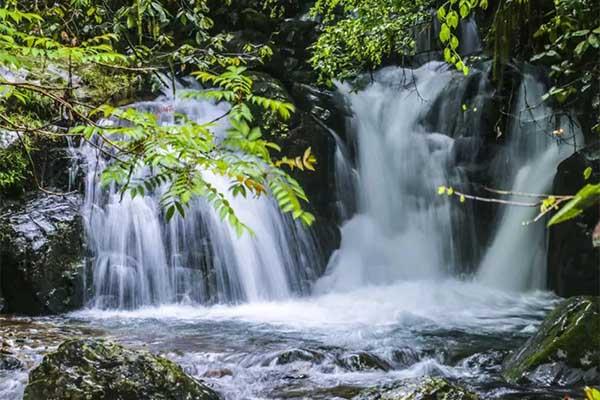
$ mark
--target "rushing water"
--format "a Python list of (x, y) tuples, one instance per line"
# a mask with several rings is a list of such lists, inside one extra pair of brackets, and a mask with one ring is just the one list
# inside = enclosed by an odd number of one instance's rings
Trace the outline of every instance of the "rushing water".
[[(202, 199), (192, 202), (184, 218), (177, 216), (169, 223), (165, 223), (160, 207), (161, 190), (134, 198), (127, 194), (122, 196), (115, 184), (105, 189), (100, 185), (99, 178), (107, 163), (93, 146), (85, 144), (80, 150), (86, 170), (84, 214), (88, 241), (92, 253), (91, 266), (93, 276), (94, 308), (129, 308), (178, 302), (217, 303), (281, 299), (308, 292), (310, 281), (316, 278), (318, 247), (310, 231), (280, 212), (275, 201), (269, 197), (249, 198), (226, 196), (239, 218), (252, 228), (254, 235), (237, 236), (234, 229), (222, 221), (216, 211)], [(175, 113), (181, 113), (199, 123), (206, 123), (222, 116), (229, 108), (223, 104), (216, 105), (207, 101), (185, 100), (164, 97), (152, 102), (134, 103), (133, 107), (156, 114), (160, 123), (173, 125)], [(204, 172), (204, 177), (218, 190), (226, 194), (231, 183), (225, 178)], [(215, 128), (216, 136), (222, 135), (227, 126), (223, 121)]]
[[(531, 209), (505, 210), (478, 273), (468, 279), (456, 278), (462, 268), (456, 247), (476, 240), (469, 219), (455, 218), (452, 200), (436, 195), (438, 185), (468, 185), (464, 172), (454, 166), (454, 138), (426, 127), (425, 120), (457, 75), (439, 63), (430, 63), (416, 70), (388, 68), (376, 73), (374, 82), (359, 92), (340, 86), (354, 114), (350, 124), (357, 156), (355, 169), (345, 144), (337, 137), (336, 169), (338, 210), (343, 221), (341, 246), (331, 259), (324, 276), (317, 280), (318, 245), (313, 236), (278, 211), (272, 199), (230, 199), (240, 218), (256, 232), (256, 237), (237, 237), (201, 199), (194, 203), (185, 219), (177, 218), (165, 225), (158, 206), (159, 192), (135, 199), (121, 198), (115, 187), (100, 189), (97, 179), (106, 162), (90, 147), (80, 148), (86, 171), (86, 201), (83, 211), (86, 220), (95, 296), (87, 309), (62, 317), (38, 322), (43, 325), (75, 330), (87, 329), (95, 334), (161, 353), (181, 364), (187, 372), (209, 383), (227, 399), (323, 399), (350, 398), (364, 387), (431, 374), (459, 381), (489, 398), (522, 398), (524, 393), (550, 393), (558, 399), (562, 390), (539, 387), (516, 387), (505, 384), (500, 375), (502, 361), (508, 352), (523, 343), (558, 299), (546, 292), (535, 291), (543, 274), (545, 251), (543, 227), (520, 224), (532, 217)], [(544, 107), (530, 107), (544, 90), (532, 76), (525, 76), (511, 113), (528, 116), (515, 118), (503, 156), (515, 161), (508, 169), (497, 163), (503, 184), (515, 190), (546, 191), (557, 163), (573, 151), (572, 146), (560, 146), (543, 133), (564, 123), (547, 118), (551, 111)], [(165, 98), (135, 106), (155, 113), (166, 122), (172, 122), (173, 111), (184, 112), (198, 122), (214, 119), (226, 110), (222, 105)], [(24, 372), (0, 376), (0, 398), (19, 398), (27, 378)], [(220, 189), (228, 187), (222, 178), (210, 176), (211, 182)], [(32, 350), (37, 362), (45, 349)]]
[[(509, 133), (509, 142), (504, 151), (505, 155), (498, 158), (511, 161), (499, 165), (496, 172), (504, 188), (511, 188), (513, 192), (528, 193), (550, 193), (557, 165), (573, 153), (574, 149), (584, 141), (578, 126), (556, 116), (550, 108), (540, 101), (547, 89), (530, 74), (526, 74), (518, 90), (517, 98), (512, 111), (513, 117)], [(539, 211), (537, 207), (512, 207), (505, 209), (493, 242), (483, 260), (477, 277), (481, 282), (504, 290), (521, 291), (533, 288), (544, 289), (546, 284), (546, 231), (543, 223), (528, 223), (534, 220)], [(538, 200), (534, 197), (511, 195), (508, 200), (519, 202), (528, 202)], [(556, 130), (560, 132), (561, 141), (552, 135)]]
[[(62, 331), (86, 329), (98, 336), (115, 339), (130, 346), (144, 348), (163, 354), (182, 365), (188, 373), (207, 382), (229, 400), (252, 399), (348, 399), (364, 387), (427, 375), (445, 377), (466, 384), (490, 398), (520, 398), (519, 393), (545, 392), (550, 389), (514, 387), (503, 383), (500, 373), (502, 359), (532, 332), (557, 299), (544, 292), (516, 295), (490, 289), (476, 284), (449, 280), (435, 282), (424, 280), (402, 282), (381, 286), (367, 286), (352, 291), (290, 300), (204, 307), (196, 305), (169, 305), (128, 310), (84, 310), (59, 319), (49, 320), (45, 324), (61, 326)], [(27, 375), (20, 374), (3, 383), (0, 376), (0, 397), (10, 381), (13, 393), (22, 392)], [(36, 325), (36, 331), (43, 332), (43, 328)], [(554, 396), (563, 397), (556, 390)]]
[[(317, 291), (344, 290), (359, 288), (367, 284), (379, 284), (408, 279), (436, 279), (446, 277), (452, 272), (454, 260), (452, 251), (451, 214), (449, 203), (438, 198), (435, 188), (451, 181), (459, 181), (460, 177), (447, 168), (453, 142), (451, 138), (439, 133), (425, 131), (421, 123), (426, 112), (453, 75), (435, 62), (415, 71), (390, 67), (378, 73), (375, 82), (363, 91), (354, 94), (349, 87), (341, 87), (349, 99), (354, 114), (353, 123), (358, 157), (360, 184), (357, 188), (359, 207), (358, 213), (342, 227), (342, 240), (340, 248), (331, 259), (326, 276), (317, 283)], [(426, 99), (421, 99), (421, 93), (425, 93)]]

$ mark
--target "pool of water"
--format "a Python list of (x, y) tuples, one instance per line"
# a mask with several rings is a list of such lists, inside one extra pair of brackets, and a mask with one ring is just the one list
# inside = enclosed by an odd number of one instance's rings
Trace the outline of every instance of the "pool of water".
[[(323, 399), (350, 398), (366, 387), (424, 376), (442, 376), (459, 382), (482, 394), (484, 398), (524, 398), (525, 394), (561, 399), (566, 391), (559, 388), (510, 386), (503, 381), (500, 374), (502, 362), (508, 353), (524, 342), (535, 330), (543, 318), (559, 299), (549, 293), (540, 291), (523, 294), (501, 292), (473, 283), (448, 280), (403, 282), (385, 286), (372, 286), (346, 292), (284, 301), (208, 307), (190, 304), (169, 305), (128, 311), (87, 309), (59, 317), (34, 319), (14, 318), (0, 320), (3, 336), (12, 333), (12, 342), (29, 369), (39, 362), (43, 354), (68, 337), (93, 336), (113, 339), (130, 346), (162, 354), (180, 364), (190, 374), (204, 381), (228, 399)], [(0, 399), (19, 399), (27, 380), (27, 372), (0, 372)]]

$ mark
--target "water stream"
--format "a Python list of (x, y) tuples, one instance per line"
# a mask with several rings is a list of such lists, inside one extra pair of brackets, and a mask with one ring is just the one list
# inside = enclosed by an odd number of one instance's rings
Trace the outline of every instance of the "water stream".
[[(457, 74), (440, 63), (430, 63), (416, 70), (389, 67), (377, 73), (372, 83), (358, 93), (345, 85), (339, 86), (354, 113), (350, 123), (357, 156), (355, 167), (344, 144), (338, 139), (336, 176), (342, 239), (323, 276), (318, 278), (319, 245), (313, 234), (279, 212), (272, 199), (230, 199), (240, 218), (256, 232), (256, 236), (238, 238), (201, 199), (194, 203), (186, 218), (165, 223), (158, 206), (159, 193), (121, 200), (116, 188), (101, 189), (97, 176), (106, 163), (91, 147), (80, 148), (86, 171), (86, 201), (82, 212), (86, 220), (95, 295), (86, 309), (65, 316), (30, 322), (76, 330), (89, 329), (97, 335), (159, 352), (181, 364), (189, 373), (209, 383), (228, 399), (323, 399), (350, 398), (362, 388), (393, 381), (431, 375), (456, 379), (490, 398), (522, 398), (523, 393), (562, 395), (564, 391), (554, 388), (509, 386), (499, 375), (504, 356), (529, 337), (558, 298), (541, 290), (545, 252), (543, 227), (520, 224), (531, 217), (531, 210), (506, 210), (478, 271), (465, 278), (456, 272), (463, 270), (456, 249), (465, 241), (474, 241), (470, 220), (454, 219), (453, 208), (461, 205), (437, 194), (438, 185), (467, 185), (466, 176), (453, 162), (455, 139), (442, 132), (431, 131), (423, 121)], [(550, 110), (538, 106), (524, 124), (513, 124), (506, 150), (516, 161), (502, 177), (513, 190), (546, 191), (558, 162), (573, 151), (572, 146), (561, 146), (540, 132), (563, 123), (553, 120), (533, 129), (530, 122), (544, 120)], [(135, 106), (151, 111), (168, 121), (174, 112), (185, 112), (197, 122), (210, 120), (224, 111), (221, 105), (166, 97)], [(524, 79), (512, 113), (522, 112), (544, 89), (534, 78)], [(0, 376), (0, 398), (20, 397), (26, 375)], [(228, 184), (222, 178), (210, 177), (213, 184), (224, 190)], [(43, 350), (30, 350), (38, 357)]]

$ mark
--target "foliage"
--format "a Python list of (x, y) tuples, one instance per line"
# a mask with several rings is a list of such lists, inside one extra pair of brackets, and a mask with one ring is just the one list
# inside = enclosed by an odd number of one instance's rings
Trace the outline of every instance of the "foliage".
[(597, 389), (589, 387), (586, 387), (584, 390), (586, 396), (586, 400), (600, 400), (600, 391)]
[(443, 53), (444, 59), (447, 63), (452, 64), (466, 75), (469, 73), (469, 69), (458, 52), (459, 42), (456, 31), (458, 28), (460, 20), (469, 17), (474, 9), (478, 7), (486, 9), (488, 5), (488, 0), (449, 0), (438, 8), (437, 13), (437, 18), (441, 24), (440, 27), (439, 39), (444, 46)]
[[(170, 38), (160, 36), (166, 26), (182, 22), (189, 23), (193, 16), (190, 12), (205, 13), (204, 1), (195, 3), (197, 8), (190, 10), (190, 4), (181, 4), (188, 12), (173, 13), (167, 6), (172, 2), (138, 0), (119, 9), (115, 25), (122, 19), (127, 20), (126, 28), (115, 26), (115, 32), (81, 40), (76, 34), (63, 31), (55, 38), (38, 34), (35, 25), (44, 26), (47, 22), (36, 13), (0, 8), (0, 65), (15, 73), (25, 71), (22, 77), (0, 77), (0, 129), (15, 132), (21, 139), (34, 135), (60, 137), (67, 134), (87, 141), (114, 160), (102, 174), (104, 184), (116, 183), (133, 197), (152, 191), (160, 191), (167, 220), (177, 212), (183, 216), (191, 200), (196, 197), (203, 197), (240, 233), (248, 229), (237, 217), (229, 202), (227, 193), (222, 193), (211, 184), (211, 175), (222, 175), (231, 181), (230, 191), (233, 196), (272, 194), (282, 209), (306, 224), (311, 224), (315, 218), (302, 208), (308, 200), (299, 184), (280, 167), (314, 170), (315, 159), (308, 148), (302, 157), (274, 159), (270, 153), (281, 150), (276, 144), (263, 139), (260, 128), (254, 127), (251, 106), (265, 112), (275, 113), (283, 120), (289, 119), (295, 108), (291, 104), (252, 93), (253, 82), (240, 65), (253, 58), (268, 56), (268, 49), (246, 46), (247, 53), (237, 55), (220, 52), (224, 37), (217, 35), (210, 36), (210, 46), (201, 48), (186, 44), (178, 47), (170, 43)], [(160, 125), (155, 115), (132, 109), (124, 109), (104, 104), (97, 107), (79, 96), (74, 83), (74, 71), (81, 71), (84, 80), (95, 80), (92, 66), (145, 73), (143, 68), (130, 68), (130, 61), (138, 62), (141, 54), (148, 55), (165, 46), (177, 47), (168, 55), (169, 64), (177, 60), (187, 67), (200, 69), (195, 74), (200, 81), (216, 89), (187, 93), (188, 97), (199, 97), (232, 105), (227, 113), (215, 121), (200, 124), (185, 115), (178, 115), (176, 124)], [(73, 8), (87, 8), (86, 15), (101, 24), (104, 15), (110, 14), (108, 3), (89, 0), (72, 0)], [(46, 99), (56, 107), (55, 115), (46, 118), (24, 114), (15, 104), (29, 105), (36, 99)], [(131, 28), (136, 30), (138, 44), (129, 46), (130, 56), (120, 53), (112, 44), (119, 44), (119, 35), (128, 35)], [(54, 64), (68, 67), (67, 76), (59, 79), (46, 73), (47, 66)], [(218, 120), (227, 117), (231, 126), (224, 138), (217, 137), (214, 130)], [(213, 22), (198, 19), (193, 25), (204, 34)], [(110, 118), (119, 122), (115, 127), (95, 122), (100, 118)], [(230, 65), (221, 73), (206, 72), (209, 66)], [(103, 81), (96, 85), (100, 91), (113, 87)], [(62, 131), (55, 122), (72, 127), (68, 132)], [(77, 27), (77, 23), (72, 21), (63, 25)], [(35, 73), (36, 81), (29, 79)]]
[(409, 55), (414, 53), (415, 46), (413, 31), (415, 25), (427, 20), (428, 15), (427, 10), (432, 1), (424, 0), (317, 0), (311, 11), (312, 15), (321, 17), (324, 25), (323, 31), (318, 40), (312, 47), (313, 56), (310, 60), (313, 67), (318, 73), (321, 82), (331, 85), (333, 79), (345, 79), (350, 78), (366, 70), (371, 70), (381, 65), (385, 58), (395, 55)]
[[(246, 70), (242, 67), (230, 67), (220, 75), (200, 71), (195, 74), (202, 82), (216, 85), (217, 89), (187, 92), (185, 96), (227, 102), (232, 106), (221, 118), (228, 117), (231, 126), (223, 139), (219, 139), (214, 132), (215, 125), (220, 118), (206, 123), (198, 123), (189, 119), (187, 115), (178, 115), (177, 123), (170, 125), (161, 125), (154, 114), (139, 111), (102, 106), (97, 110), (105, 117), (115, 118), (123, 123), (116, 127), (98, 125), (74, 127), (70, 132), (76, 134), (84, 134), (89, 140), (98, 134), (115, 149), (114, 161), (104, 172), (102, 178), (104, 184), (117, 183), (123, 192), (128, 191), (132, 197), (154, 191), (162, 191), (162, 202), (168, 220), (177, 212), (182, 216), (194, 197), (203, 197), (213, 206), (223, 220), (228, 221), (240, 234), (248, 228), (237, 217), (225, 193), (221, 193), (211, 182), (211, 175), (223, 176), (231, 181), (230, 191), (234, 196), (261, 195), (271, 192), (284, 212), (289, 212), (307, 225), (314, 221), (313, 215), (304, 210), (302, 203), (309, 201), (300, 185), (278, 166), (289, 165), (286, 158), (275, 161), (271, 156), (271, 150), (281, 150), (276, 144), (263, 140), (260, 128), (251, 126), (254, 118), (249, 105), (257, 105), (263, 109), (276, 112), (284, 119), (288, 119), (294, 110), (293, 105), (276, 100), (254, 95), (252, 91), (252, 80), (245, 75)], [(308, 150), (302, 160), (302, 166), (311, 169), (314, 159)], [(143, 172), (149, 167), (153, 168), (151, 175)]]
[(587, 184), (575, 194), (574, 198), (567, 203), (552, 217), (548, 223), (548, 227), (568, 220), (569, 220), (583, 213), (584, 210), (597, 204), (600, 202), (600, 183), (598, 184)]
[[(600, 100), (598, 96), (600, 85), (600, 25), (598, 18), (600, 11), (600, 5), (597, 1), (589, 0), (555, 0), (553, 14), (551, 18), (541, 26), (534, 36), (545, 41), (544, 51), (532, 57), (532, 61), (549, 63), (553, 66), (550, 75), (557, 84), (550, 89), (545, 98), (552, 97), (560, 103), (564, 103), (575, 98), (595, 93), (596, 111), (600, 110)], [(594, 129), (600, 133), (600, 126), (597, 121)]]
[(24, 182), (28, 175), (28, 169), (29, 165), (26, 157), (20, 149), (8, 148), (6, 149), (0, 149), (0, 194), (16, 190), (23, 185)]

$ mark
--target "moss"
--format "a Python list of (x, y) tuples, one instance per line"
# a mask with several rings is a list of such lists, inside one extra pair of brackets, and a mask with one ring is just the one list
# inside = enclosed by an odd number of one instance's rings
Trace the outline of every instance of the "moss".
[(540, 327), (537, 333), (525, 343), (523, 347), (513, 354), (506, 363), (504, 375), (507, 380), (513, 382), (519, 381), (525, 373), (530, 372), (542, 364), (561, 362), (571, 368), (586, 370), (600, 365), (600, 297), (576, 297), (565, 301), (549, 314)]
[(67, 341), (60, 345), (56, 352), (48, 354), (39, 366), (31, 371), (28, 385), (25, 390), (24, 400), (32, 400), (42, 398), (48, 400), (69, 399), (73, 400), (136, 399), (151, 399), (178, 400), (182, 399), (199, 400), (219, 400), (217, 394), (184, 373), (180, 367), (167, 359), (155, 356), (147, 352), (130, 350), (112, 342), (97, 340), (85, 340), (78, 339)]
[(0, 196), (13, 196), (23, 192), (26, 180), (29, 175), (29, 165), (26, 156), (21, 148), (12, 146), (5, 149), (0, 149)]
[(158, 85), (153, 84), (153, 75), (139, 75), (95, 65), (86, 65), (78, 69), (77, 73), (81, 79), (83, 85), (76, 94), (77, 97), (95, 104), (111, 103), (114, 105), (122, 105), (143, 99), (155, 97), (158, 93), (156, 90), (152, 90)]

